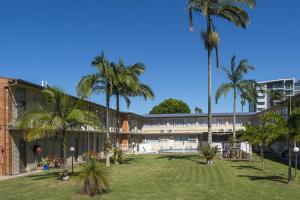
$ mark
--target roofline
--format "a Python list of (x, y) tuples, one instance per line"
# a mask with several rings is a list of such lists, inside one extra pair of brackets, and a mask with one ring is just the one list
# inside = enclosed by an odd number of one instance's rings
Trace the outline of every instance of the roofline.
[[(11, 83), (9, 84), (13, 84), (12, 81), (13, 81), (17, 84), (19, 84), (31, 87), (42, 91), (43, 90), (47, 87), (44, 87), (40, 85), (27, 81), (26, 81), (22, 79), (17, 79), (6, 77), (0, 77), (0, 78), (7, 79)], [(94, 105), (99, 107), (106, 108), (104, 105), (99, 104), (95, 102), (90, 101), (85, 99), (82, 99), (76, 96), (71, 95), (67, 93), (64, 94), (66, 94), (72, 98), (76, 99), (77, 100), (83, 100), (83, 101)], [(110, 109), (110, 110), (116, 112), (116, 110), (111, 108)], [(124, 112), (120, 111), (120, 113), (126, 113), (128, 112)], [(132, 113), (133, 114), (137, 115), (138, 114)]]
[(277, 79), (273, 80), (261, 81), (257, 83), (264, 83), (275, 82), (280, 81), (293, 80), (295, 83), (296, 79), (297, 78), (288, 78), (284, 79)]
[[(206, 117), (209, 115), (206, 113), (199, 114), (191, 113), (182, 113), (177, 114), (152, 114), (142, 115), (142, 117), (147, 118), (174, 118), (191, 117)], [(240, 112), (236, 113), (236, 116), (254, 116), (258, 113), (254, 112)], [(212, 113), (212, 116), (215, 117), (222, 117), (231, 116), (234, 114), (232, 113)]]

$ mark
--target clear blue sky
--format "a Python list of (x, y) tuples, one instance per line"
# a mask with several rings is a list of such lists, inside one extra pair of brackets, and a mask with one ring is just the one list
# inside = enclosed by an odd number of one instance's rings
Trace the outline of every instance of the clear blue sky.
[[(154, 89), (156, 96), (155, 100), (146, 102), (138, 98), (134, 100), (129, 110), (141, 114), (147, 113), (156, 104), (168, 97), (179, 98), (187, 102), (193, 110), (196, 105), (207, 111), (207, 54), (200, 39), (198, 30), (200, 21), (196, 21), (196, 31), (189, 33), (186, 0), (42, 0), (1, 0), (0, 5), (0, 76), (5, 76), (24, 79), (38, 84), (43, 80), (47, 80), (52, 85), (62, 86), (69, 93), (75, 95), (75, 87), (81, 76), (94, 71), (90, 64), (91, 60), (103, 50), (109, 59), (116, 62), (120, 57), (127, 63), (143, 62), (147, 69), (142, 79)], [(220, 46), (220, 61), (223, 66), (228, 66), (232, 55), (237, 54), (238, 58), (246, 58), (257, 69), (246, 77), (254, 78), (258, 81), (272, 79), (293, 77), (300, 78), (300, 61), (299, 57), (300, 35), (300, 12), (298, 12), (300, 1), (296, 0), (277, 1), (273, 0), (258, 0), (256, 9), (248, 11), (251, 17), (251, 25), (244, 31), (223, 20), (217, 20), (216, 24), (221, 37)], [(230, 95), (227, 99), (222, 99), (218, 105), (213, 105), (213, 112), (232, 112), (232, 99)], [(220, 83), (226, 82), (223, 72), (214, 68), (213, 73), (213, 92)], [(91, 99), (104, 104), (104, 94)], [(127, 110), (122, 101), (122, 110)]]

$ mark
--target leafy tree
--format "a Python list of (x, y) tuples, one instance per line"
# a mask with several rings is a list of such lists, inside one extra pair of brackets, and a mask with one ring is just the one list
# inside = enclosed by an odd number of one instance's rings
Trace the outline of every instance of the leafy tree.
[[(241, 60), (238, 65), (237, 67), (236, 64), (236, 56), (233, 56), (231, 60), (231, 65), (230, 69), (223, 67), (223, 69), (229, 82), (227, 83), (222, 84), (218, 87), (215, 98), (217, 104), (219, 99), (222, 95), (226, 96), (230, 90), (233, 90), (233, 99), (234, 97), (233, 106), (233, 142), (234, 148), (236, 145), (236, 103), (237, 95), (250, 99), (250, 95), (253, 91), (252, 89), (254, 84), (254, 86), (258, 85), (256, 81), (254, 80), (245, 80), (243, 76), (249, 72), (247, 71), (254, 70), (254, 67), (251, 66), (246, 59)], [(252, 97), (252, 99), (257, 97), (257, 94)], [(256, 93), (256, 89), (254, 90)]]
[(190, 30), (193, 31), (193, 13), (199, 14), (198, 13), (202, 14), (206, 22), (206, 30), (201, 29), (201, 35), (208, 53), (208, 143), (212, 145), (212, 137), (211, 126), (212, 122), (211, 105), (211, 53), (215, 48), (216, 54), (216, 58), (217, 66), (219, 65), (218, 52), (219, 35), (218, 34), (215, 27), (214, 20), (217, 17), (223, 18), (230, 22), (231, 22), (240, 27), (245, 28), (249, 22), (249, 18), (247, 12), (243, 9), (241, 3), (251, 8), (255, 6), (256, 2), (255, 0), (188, 0), (189, 17), (190, 25)]
[(97, 163), (95, 159), (91, 159), (85, 164), (84, 164), (79, 175), (80, 177), (83, 181), (83, 189), (84, 193), (90, 196), (92, 196), (103, 193), (104, 191), (108, 189), (109, 185), (109, 176), (110, 174), (108, 169), (105, 165), (101, 163)]
[(153, 108), (150, 112), (150, 114), (168, 114), (185, 113), (191, 113), (191, 111), (189, 107), (186, 103), (181, 100), (179, 100), (170, 98), (165, 100), (158, 105), (153, 107)]
[(195, 113), (201, 114), (202, 112), (203, 114), (203, 110), (199, 107), (196, 106), (195, 109)]
[(19, 127), (22, 129), (25, 129), (25, 139), (28, 141), (32, 141), (52, 136), (58, 134), (62, 137), (63, 159), (63, 170), (62, 176), (67, 174), (67, 146), (68, 148), (67, 132), (68, 130), (79, 129), (81, 125), (92, 125), (99, 122), (95, 114), (85, 111), (80, 108), (81, 104), (80, 101), (76, 101), (66, 94), (65, 94), (63, 90), (56, 87), (47, 87), (42, 93), (45, 99), (43, 104), (33, 106), (26, 111), (20, 121)]
[(286, 123), (284, 118), (280, 115), (276, 113), (272, 112), (269, 112), (260, 117), (260, 122), (256, 125), (249, 125), (251, 124), (246, 125), (246, 129), (242, 133), (241, 137), (244, 141), (248, 141), (249, 143), (254, 144), (260, 145), (260, 149), (262, 168), (262, 172), (264, 169), (264, 150), (265, 148), (270, 146), (277, 140), (283, 136), (287, 133)]
[[(105, 93), (106, 97), (106, 143), (111, 143), (110, 135), (109, 130), (109, 116), (110, 102), (110, 98), (113, 93), (113, 84), (116, 79), (116, 73), (115, 69), (112, 64), (105, 56), (103, 52), (92, 61), (91, 65), (96, 68), (97, 72), (84, 76), (81, 79), (77, 86), (77, 94), (83, 98), (87, 98), (94, 94)], [(107, 154), (106, 159), (106, 165), (109, 166), (110, 164), (111, 149), (106, 149)], [(110, 147), (112, 145), (105, 145), (106, 147)]]
[[(289, 128), (288, 135), (288, 157), (289, 161), (288, 176), (288, 182), (291, 182), (292, 180), (291, 170), (292, 166), (292, 146), (294, 142), (296, 143), (298, 142), (299, 144), (300, 140), (300, 108), (296, 108), (298, 109), (293, 110), (289, 116), (288, 121), (288, 130)], [(297, 168), (298, 167), (295, 167), (295, 171)]]

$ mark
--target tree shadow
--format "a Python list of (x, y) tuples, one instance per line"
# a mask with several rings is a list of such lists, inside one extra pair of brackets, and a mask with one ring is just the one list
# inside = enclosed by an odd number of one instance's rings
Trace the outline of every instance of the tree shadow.
[(145, 158), (137, 157), (128, 157), (124, 158), (122, 163), (120, 164), (132, 164), (136, 162), (138, 160), (144, 159)]
[(161, 155), (158, 157), (154, 159), (166, 159), (171, 160), (176, 159), (174, 160), (180, 159), (178, 160), (182, 159), (194, 162), (198, 164), (204, 164), (202, 165), (206, 164), (205, 165), (208, 163), (198, 160), (200, 159), (196, 157), (200, 157), (196, 155)]
[(59, 179), (59, 172), (57, 171), (53, 172), (49, 172), (37, 174), (35, 174), (27, 176), (27, 177), (32, 178), (34, 178), (31, 180), (35, 181), (38, 180), (42, 180), (51, 178), (55, 178)]
[(230, 166), (238, 169), (248, 169), (259, 170), (260, 172), (261, 169), (257, 167), (249, 165), (239, 165), (237, 166), (235, 165)]
[(281, 176), (260, 176), (244, 175), (239, 175), (236, 177), (240, 177), (245, 178), (245, 177), (252, 181), (257, 181), (266, 180), (282, 183), (287, 183), (286, 179)]

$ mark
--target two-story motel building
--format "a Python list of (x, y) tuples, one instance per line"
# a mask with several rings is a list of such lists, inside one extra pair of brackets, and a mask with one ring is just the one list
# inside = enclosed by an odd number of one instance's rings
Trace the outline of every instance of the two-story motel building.
[[(42, 97), (41, 93), (44, 87), (19, 79), (6, 78), (2, 77), (0, 80), (0, 176), (17, 174), (21, 172), (32, 170), (35, 166), (35, 155), (33, 151), (33, 146), (39, 144), (42, 148), (42, 152), (38, 159), (51, 155), (61, 156), (62, 154), (60, 146), (62, 142), (59, 135), (43, 139), (33, 142), (28, 142), (24, 140), (24, 131), (18, 129), (17, 122), (29, 105), (37, 104), (42, 101)], [(121, 125), (120, 130), (120, 145), (125, 151), (130, 147), (141, 153), (146, 153), (157, 152), (171, 149), (180, 151), (191, 150), (196, 150), (207, 143), (207, 114), (176, 114), (154, 115), (139, 115), (132, 113), (122, 112), (120, 116)], [(78, 161), (84, 160), (84, 152), (102, 152), (105, 139), (104, 125), (106, 120), (105, 107), (87, 100), (84, 109), (97, 112), (102, 122), (97, 128), (83, 128), (76, 130), (69, 131), (69, 146), (75, 146), (75, 159)], [(222, 143), (224, 148), (228, 145), (229, 137), (232, 133), (232, 113), (214, 113), (212, 121), (213, 142)], [(256, 113), (237, 113), (237, 122), (236, 126), (237, 130), (243, 130), (246, 123), (251, 123), (257, 119)], [(116, 112), (112, 108), (109, 115), (110, 119), (109, 130), (113, 139), (115, 137), (116, 129)], [(76, 100), (78, 98), (72, 97)]]

